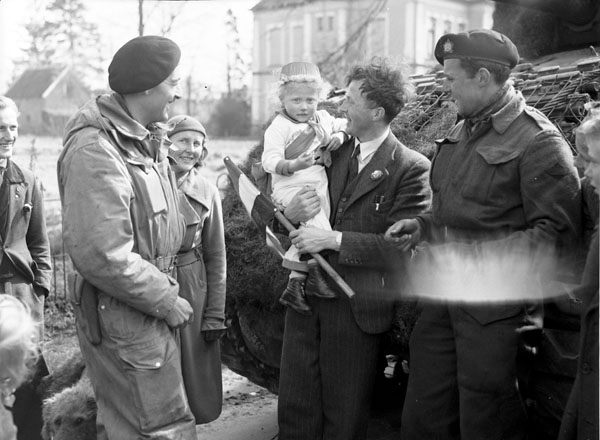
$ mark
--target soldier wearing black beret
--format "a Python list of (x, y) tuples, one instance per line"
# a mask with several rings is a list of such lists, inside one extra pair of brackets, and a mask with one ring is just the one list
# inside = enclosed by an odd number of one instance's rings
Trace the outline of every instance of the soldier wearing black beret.
[(114, 92), (92, 99), (69, 120), (65, 130), (64, 147), (58, 161), (58, 176), (62, 207), (64, 243), (77, 271), (72, 290), (77, 321), (79, 344), (95, 394), (98, 410), (98, 438), (123, 439), (169, 439), (196, 440), (195, 418), (190, 409), (183, 385), (180, 350), (176, 329), (186, 325), (193, 315), (193, 310), (187, 300), (179, 296), (179, 285), (175, 279), (175, 264), (186, 228), (179, 212), (177, 187), (166, 155), (168, 148), (165, 130), (171, 104), (180, 97), (179, 76), (177, 69), (181, 54), (178, 45), (170, 39), (158, 36), (141, 36), (128, 41), (116, 52), (108, 69), (109, 83)]
[[(517, 49), (507, 36), (491, 30), (474, 30), (442, 36), (436, 44), (435, 56), (444, 67), (446, 86), (458, 110), (460, 120), (438, 144), (430, 174), (433, 197), (431, 211), (417, 218), (398, 221), (386, 233), (386, 237), (405, 251), (423, 241), (443, 249), (460, 253), (464, 267), (479, 267), (483, 250), (490, 252), (517, 247), (538, 255), (542, 249), (566, 253), (567, 246), (576, 242), (580, 231), (580, 185), (570, 148), (558, 130), (542, 113), (527, 105), (523, 96), (513, 88), (509, 80), (511, 70), (520, 60)], [(402, 421), (402, 440), (439, 439), (449, 440), (472, 439), (522, 440), (527, 437), (527, 418), (517, 385), (517, 355), (524, 334), (540, 330), (542, 321), (532, 298), (542, 289), (527, 291), (528, 298), (492, 303), (486, 295), (495, 285), (485, 277), (476, 289), (478, 297), (473, 300), (448, 301), (443, 288), (438, 286), (437, 301), (425, 303), (410, 340), (410, 373)], [(432, 278), (444, 268), (431, 265), (428, 272)], [(539, 279), (540, 274), (532, 271), (532, 279)], [(528, 261), (532, 268), (538, 261)]]

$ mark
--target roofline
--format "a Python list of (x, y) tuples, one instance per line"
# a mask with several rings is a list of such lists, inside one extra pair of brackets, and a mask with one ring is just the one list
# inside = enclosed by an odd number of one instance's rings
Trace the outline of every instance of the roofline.
[(67, 65), (61, 72), (41, 95), (41, 98), (44, 99), (55, 89), (58, 84), (66, 75), (70, 68), (71, 67)]

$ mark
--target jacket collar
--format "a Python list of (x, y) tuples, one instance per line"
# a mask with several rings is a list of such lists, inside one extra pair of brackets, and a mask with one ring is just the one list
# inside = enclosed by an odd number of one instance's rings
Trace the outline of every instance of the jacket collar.
[(491, 115), (492, 126), (499, 134), (503, 134), (514, 121), (521, 115), (526, 105), (525, 100), (520, 91), (516, 91), (511, 85), (507, 92), (508, 98), (505, 105), (502, 106), (498, 111)]
[(20, 183), (24, 183), (25, 181), (23, 173), (20, 168), (9, 159), (8, 158), (6, 169), (4, 172), (5, 173), (5, 177), (11, 184)]
[(150, 135), (149, 130), (133, 119), (127, 108), (124, 100), (121, 95), (115, 93), (111, 95), (103, 95), (98, 98), (97, 103), (101, 114), (110, 121), (113, 127), (119, 132), (126, 137), (136, 139), (141, 141)]
[(183, 179), (182, 181), (178, 182), (178, 188), (187, 196), (193, 199), (204, 206), (206, 209), (210, 209), (211, 201), (211, 194), (208, 187), (209, 183), (201, 176), (198, 168), (194, 167), (190, 171)]
[[(510, 126), (521, 114), (524, 110), (526, 106), (525, 99), (520, 91), (516, 91), (513, 86), (509, 86), (504, 94), (499, 98), (502, 102), (499, 109), (494, 109), (492, 113), (485, 118), (476, 118), (479, 123), (487, 120), (492, 123), (492, 128), (499, 134), (503, 134)], [(465, 125), (465, 120), (463, 119), (452, 128), (446, 138), (435, 140), (438, 145), (443, 143), (450, 144), (455, 144), (459, 142), (461, 138), (468, 136), (463, 132), (467, 129)]]
[[(97, 104), (100, 114), (98, 121), (103, 131), (110, 133), (112, 138), (124, 152), (128, 162), (137, 165), (141, 165), (147, 170), (152, 167), (154, 162), (159, 162), (166, 159), (168, 148), (171, 143), (165, 135), (167, 124), (153, 123), (148, 128), (144, 127), (131, 116), (121, 95), (115, 93), (111, 95), (103, 95), (97, 98)], [(122, 138), (131, 139), (139, 142), (123, 142)]]

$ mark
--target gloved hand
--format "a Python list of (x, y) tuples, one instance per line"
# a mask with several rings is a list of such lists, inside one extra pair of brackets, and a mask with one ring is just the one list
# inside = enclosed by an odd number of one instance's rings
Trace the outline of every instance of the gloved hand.
[(214, 330), (203, 330), (202, 333), (206, 342), (210, 342), (215, 341), (219, 339), (225, 335), (227, 329), (216, 329)]

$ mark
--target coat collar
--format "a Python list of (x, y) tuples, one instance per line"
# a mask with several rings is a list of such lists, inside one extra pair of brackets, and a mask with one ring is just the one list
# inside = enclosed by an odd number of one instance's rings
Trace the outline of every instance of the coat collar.
[[(166, 159), (168, 148), (171, 143), (166, 136), (166, 124), (154, 123), (146, 129), (133, 119), (126, 107), (123, 98), (116, 93), (111, 95), (103, 95), (97, 98), (97, 103), (100, 114), (98, 122), (103, 131), (111, 134), (111, 138), (116, 142), (124, 153), (128, 162), (134, 165), (142, 165), (147, 173), (156, 161), (161, 161)], [(123, 142), (122, 139), (131, 139), (139, 142)]]
[(520, 91), (515, 91), (512, 86), (508, 90), (509, 98), (506, 104), (490, 117), (494, 128), (499, 134), (503, 134), (508, 128), (521, 114), (525, 108), (526, 104), (525, 100)]
[(22, 170), (13, 162), (9, 159), (7, 163), (6, 169), (4, 173), (6, 179), (12, 184), (21, 183), (25, 183), (25, 179)]
[(205, 178), (201, 176), (198, 168), (194, 167), (190, 171), (178, 185), (178, 188), (187, 196), (193, 199), (204, 206), (206, 209), (210, 209), (212, 196), (209, 190), (209, 183)]
[[(491, 122), (493, 129), (499, 134), (504, 134), (510, 126), (523, 112), (526, 106), (526, 102), (521, 92), (515, 90), (511, 85), (504, 96), (505, 103), (499, 110), (487, 117)], [(462, 131), (467, 130), (465, 126), (465, 121), (462, 120), (454, 126), (446, 138), (435, 140), (436, 144), (456, 144), (467, 135)]]

